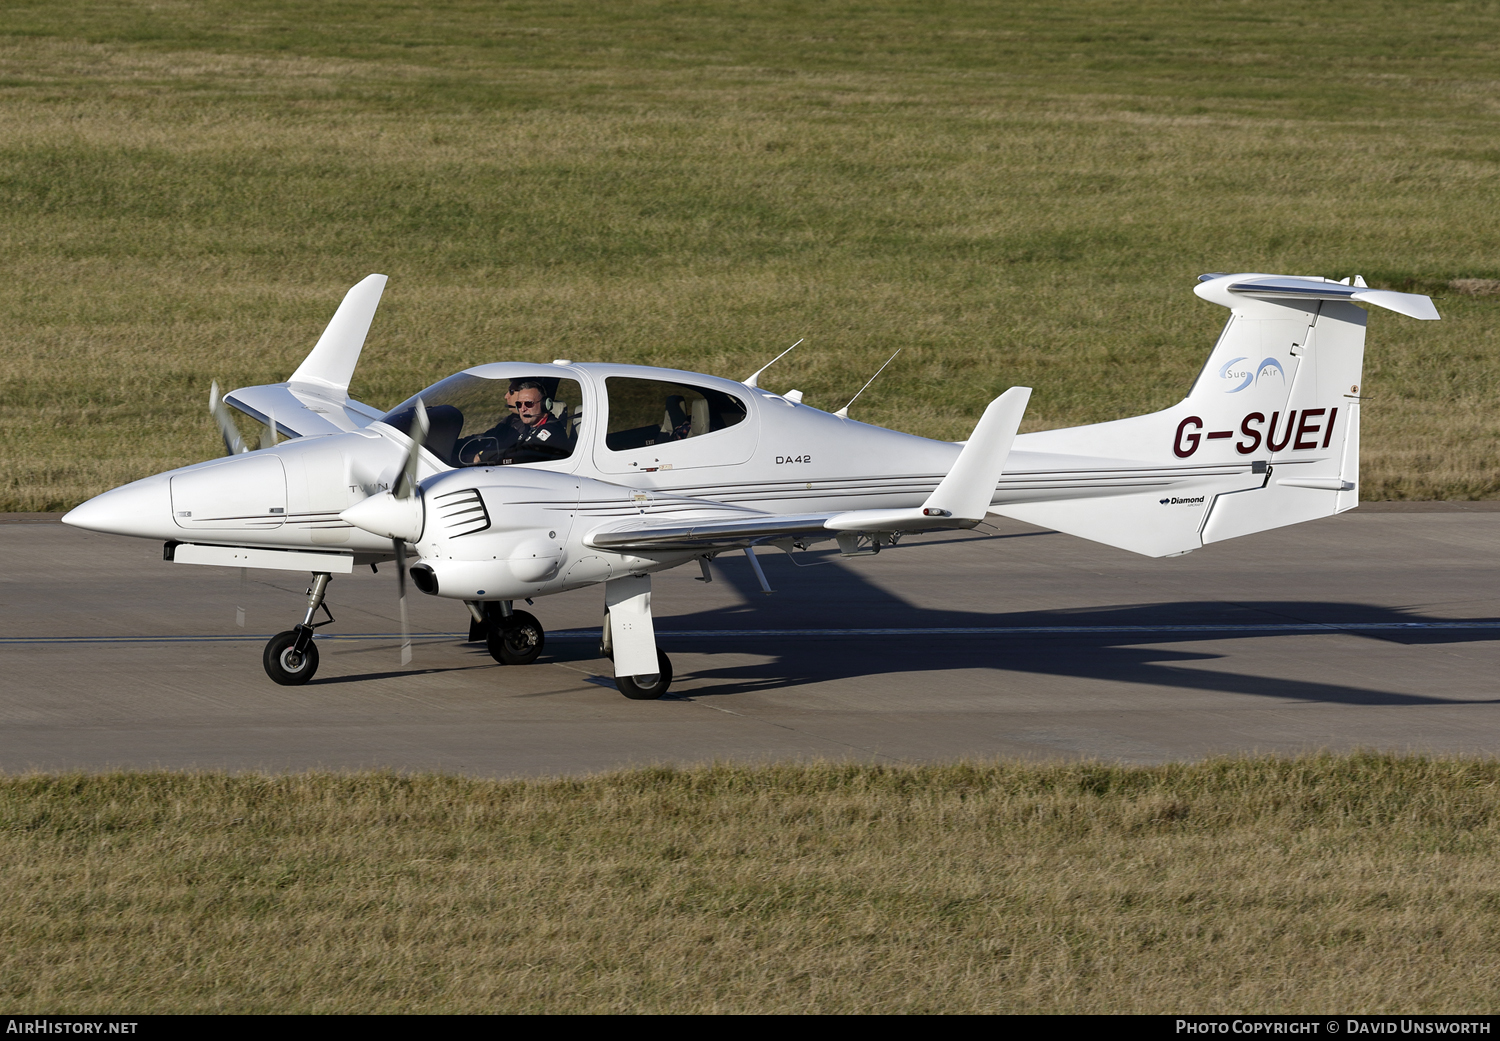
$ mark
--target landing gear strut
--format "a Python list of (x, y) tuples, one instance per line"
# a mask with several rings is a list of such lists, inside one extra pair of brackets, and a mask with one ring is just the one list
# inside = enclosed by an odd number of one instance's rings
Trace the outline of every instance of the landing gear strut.
[[(268, 676), (279, 685), (301, 685), (309, 681), (317, 670), (319, 662), (318, 650), (313, 642), (314, 629), (334, 620), (324, 601), (331, 575), (314, 572), (312, 585), (307, 591), (307, 608), (304, 620), (293, 629), (279, 633), (268, 642), (263, 653), (263, 664)], [(313, 619), (320, 607), (327, 616), (326, 621), (314, 623)]]
[(656, 646), (650, 610), (650, 575), (625, 577), (605, 582), (606, 609), (601, 637), (601, 653), (615, 664), (615, 684), (624, 696), (633, 700), (657, 700), (666, 693), (673, 679), (671, 660)]
[(514, 610), (512, 600), (484, 603), (485, 639), (490, 654), (497, 662), (507, 665), (527, 665), (534, 662), (545, 647), (545, 631), (538, 619), (527, 611)]

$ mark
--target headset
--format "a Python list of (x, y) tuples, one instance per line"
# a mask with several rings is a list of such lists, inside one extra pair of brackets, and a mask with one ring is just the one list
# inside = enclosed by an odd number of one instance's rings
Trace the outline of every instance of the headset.
[(548, 413), (553, 413), (555, 403), (552, 392), (540, 380), (526, 378), (511, 381), (507, 396), (525, 389), (536, 389), (543, 394), (542, 409)]

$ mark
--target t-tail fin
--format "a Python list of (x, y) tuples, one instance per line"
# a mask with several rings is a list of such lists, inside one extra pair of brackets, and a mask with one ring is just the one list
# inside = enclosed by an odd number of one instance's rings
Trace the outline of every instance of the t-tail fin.
[(1030, 491), (1023, 501), (1009, 501), (1002, 485), (993, 512), (1152, 556), (1181, 554), (1204, 544), (1337, 513), (1357, 506), (1359, 409), (1366, 313), (1358, 304), (1371, 304), (1430, 321), (1439, 317), (1429, 298), (1314, 278), (1245, 274), (1205, 276), (1196, 289), (1200, 297), (1230, 308), (1231, 316), (1187, 398), (1158, 413), (1103, 424), (1025, 435), (1016, 440), (1015, 451), (1076, 456), (1079, 470), (1094, 472), (1062, 495)]

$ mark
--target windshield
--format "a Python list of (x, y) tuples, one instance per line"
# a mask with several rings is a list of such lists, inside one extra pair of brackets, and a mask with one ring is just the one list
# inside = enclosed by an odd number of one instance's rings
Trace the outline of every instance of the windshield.
[(447, 378), (400, 404), (380, 420), (410, 436), (417, 399), (423, 401), (430, 425), (425, 447), (449, 466), (504, 465), (554, 460), (571, 456), (576, 442), (577, 426), (582, 410), (582, 390), (577, 381), (550, 376), (489, 379), (462, 373)]

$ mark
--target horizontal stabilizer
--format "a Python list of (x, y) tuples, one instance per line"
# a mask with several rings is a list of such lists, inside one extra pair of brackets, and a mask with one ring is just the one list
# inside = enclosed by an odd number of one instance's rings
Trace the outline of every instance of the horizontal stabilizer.
[(288, 381), (294, 384), (310, 384), (336, 392), (340, 395), (346, 394), (376, 310), (387, 281), (387, 275), (371, 274), (349, 290), (315, 347)]
[(1271, 299), (1308, 300), (1343, 300), (1377, 306), (1420, 320), (1439, 320), (1440, 316), (1430, 298), (1424, 295), (1371, 289), (1361, 285), (1347, 285), (1337, 282), (1282, 276), (1254, 276), (1237, 280), (1225, 287), (1229, 293)]

